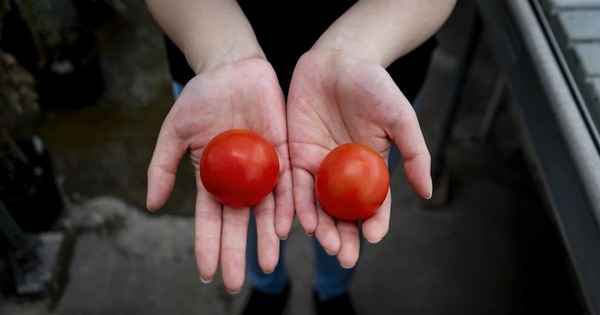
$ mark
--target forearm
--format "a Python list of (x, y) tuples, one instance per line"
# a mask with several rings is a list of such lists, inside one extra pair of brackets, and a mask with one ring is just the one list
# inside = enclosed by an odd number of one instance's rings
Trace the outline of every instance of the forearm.
[(170, 1), (158, 0), (145, 0), (149, 10), (156, 21), (163, 30), (183, 52), (193, 70), (197, 73), (227, 61), (233, 61), (256, 56), (265, 58), (250, 24), (236, 1), (232, 0), (174, 0)]
[(321, 48), (338, 50), (342, 53), (347, 53), (360, 56), (386, 67), (398, 58), (409, 52), (434, 34), (446, 20), (454, 8), (455, 0), (363, 0), (358, 2), (328, 28), (315, 44), (314, 48)]

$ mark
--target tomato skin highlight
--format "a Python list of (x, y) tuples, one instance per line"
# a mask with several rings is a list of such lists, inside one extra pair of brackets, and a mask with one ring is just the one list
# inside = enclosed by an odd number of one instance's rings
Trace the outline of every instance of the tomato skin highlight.
[(201, 157), (199, 175), (206, 190), (220, 203), (236, 208), (251, 207), (257, 204), (272, 191), (276, 184), (279, 174), (279, 162), (277, 154), (273, 146), (261, 136), (253, 131), (242, 129), (231, 129), (217, 135), (208, 143)]
[(315, 182), (317, 199), (325, 211), (332, 216), (338, 219), (351, 221), (367, 219), (373, 215), (383, 203), (388, 193), (390, 180), (387, 166), (384, 159), (375, 151), (363, 145), (356, 143), (346, 143), (336, 147), (324, 158), (316, 174)]

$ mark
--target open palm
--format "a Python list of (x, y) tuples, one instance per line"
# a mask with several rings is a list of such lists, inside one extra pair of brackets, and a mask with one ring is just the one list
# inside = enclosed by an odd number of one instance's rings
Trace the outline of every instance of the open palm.
[[(350, 142), (362, 143), (373, 149), (387, 160), (392, 140), (396, 143), (402, 155), (407, 179), (417, 193), (425, 198), (431, 196), (430, 157), (413, 108), (395, 84), (385, 69), (379, 65), (334, 51), (314, 49), (305, 54), (299, 61), (294, 71), (287, 104), (288, 137), (293, 179), (296, 214), (307, 233), (315, 233), (319, 242), (328, 253), (336, 254), (342, 266), (351, 267), (357, 262), (359, 254), (359, 227), (357, 222), (336, 220), (322, 210), (315, 197), (314, 177), (322, 160), (328, 152), (338, 145)], [(369, 242), (377, 242), (385, 236), (389, 227), (391, 200), (389, 191), (385, 201), (374, 216), (362, 222), (362, 233)]]
[[(148, 171), (148, 209), (157, 210), (164, 205), (172, 191), (178, 166), (183, 156), (188, 152), (197, 174), (201, 156), (206, 145), (217, 134), (229, 129), (249, 129), (261, 135), (275, 147), (279, 158), (280, 172), (277, 184), (273, 192), (266, 197), (253, 209), (257, 223), (260, 266), (266, 271), (273, 270), (278, 262), (280, 237), (287, 236), (294, 216), (284, 103), (283, 95), (274, 71), (268, 62), (260, 58), (250, 58), (231, 63), (223, 64), (202, 73), (191, 80), (186, 86), (163, 122)], [(228, 290), (234, 292), (242, 287), (245, 275), (245, 255), (247, 231), (249, 219), (249, 209), (236, 209), (220, 204), (208, 194), (198, 176), (195, 176), (197, 188), (196, 215), (196, 257), (201, 278), (205, 281), (211, 280), (215, 275), (220, 259), (223, 282)]]

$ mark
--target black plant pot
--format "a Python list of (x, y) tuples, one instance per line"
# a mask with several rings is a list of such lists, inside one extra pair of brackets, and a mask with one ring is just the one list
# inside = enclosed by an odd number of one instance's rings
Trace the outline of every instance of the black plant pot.
[(38, 88), (41, 106), (55, 108), (75, 109), (95, 104), (105, 91), (105, 84), (101, 64), (98, 36), (91, 30), (84, 28), (74, 28), (64, 31), (61, 35), (61, 43), (57, 48), (51, 60), (46, 67), (41, 70), (38, 76)]
[(74, 6), (78, 14), (78, 19), (80, 24), (86, 26), (91, 27), (95, 27), (112, 18), (116, 15), (114, 8), (105, 0), (72, 0)]
[(30, 31), (26, 22), (21, 17), (21, 13), (16, 10), (7, 11), (0, 21), (0, 48), (4, 51), (13, 55), (21, 66), (31, 73), (36, 73), (38, 69), (39, 57), (33, 36)]
[(38, 138), (32, 138), (15, 142), (27, 158), (27, 163), (17, 159), (4, 163), (0, 169), (0, 198), (16, 222), (23, 231), (29, 233), (36, 233), (51, 230), (63, 211), (63, 201), (56, 184), (54, 170), (50, 154)]

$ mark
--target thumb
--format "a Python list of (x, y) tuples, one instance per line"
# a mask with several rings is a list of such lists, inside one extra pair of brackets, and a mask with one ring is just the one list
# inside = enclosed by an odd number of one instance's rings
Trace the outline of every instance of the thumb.
[(431, 157), (422, 134), (416, 114), (412, 107), (407, 104), (402, 104), (402, 108), (400, 117), (391, 130), (391, 137), (398, 148), (402, 157), (407, 180), (415, 192), (422, 197), (426, 199), (431, 198), (433, 191), (433, 187), (431, 175)]
[(187, 150), (187, 146), (175, 135), (172, 129), (167, 127), (169, 125), (163, 125), (159, 134), (154, 152), (147, 173), (148, 180), (147, 187), (147, 206), (148, 210), (153, 211), (160, 209), (167, 201), (173, 189), (175, 182), (177, 168), (181, 159)]

